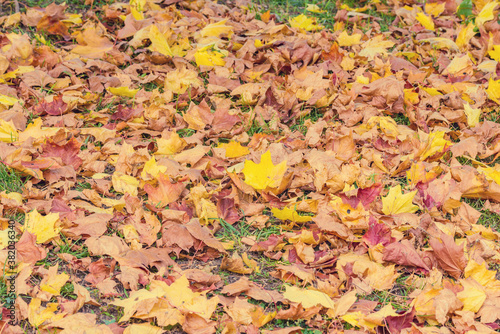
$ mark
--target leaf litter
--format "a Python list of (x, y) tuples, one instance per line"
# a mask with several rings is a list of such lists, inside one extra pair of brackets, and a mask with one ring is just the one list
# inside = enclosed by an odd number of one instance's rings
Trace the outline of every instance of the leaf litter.
[[(321, 25), (322, 3), (308, 5), (304, 12), (283, 22), (270, 12), (256, 13), (248, 1), (228, 5), (207, 1), (133, 0), (128, 3), (113, 3), (81, 13), (71, 13), (64, 4), (25, 8), (24, 12), (0, 17), (0, 155), (2, 171), (15, 187), (2, 183), (0, 246), (3, 290), (9, 288), (9, 277), (16, 274), (16, 297), (2, 297), (2, 333), (44, 332), (71, 333), (95, 332), (108, 333), (298, 333), (303, 332), (454, 333), (490, 333), (500, 329), (499, 233), (500, 209), (499, 118), (500, 90), (500, 4), (496, 1), (437, 1), (423, 5), (414, 1), (370, 1), (356, 9), (340, 3), (332, 31)], [(15, 221), (17, 262), (9, 269), (9, 220)], [(389, 13), (394, 20), (386, 32), (369, 11)], [(17, 324), (8, 323), (9, 306), (14, 304)]]

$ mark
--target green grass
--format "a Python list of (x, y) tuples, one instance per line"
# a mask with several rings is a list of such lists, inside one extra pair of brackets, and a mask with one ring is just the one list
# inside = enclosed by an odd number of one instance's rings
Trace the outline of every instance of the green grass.
[(28, 180), (23, 180), (21, 174), (16, 171), (9, 168), (5, 164), (0, 163), (0, 191), (5, 191), (8, 193), (13, 192), (17, 192), (22, 193), (25, 183)]
[(481, 199), (465, 198), (464, 202), (468, 204), (475, 209), (481, 212), (481, 215), (477, 223), (487, 227), (489, 227), (497, 231), (500, 231), (500, 215), (496, 213), (484, 209), (484, 205), (486, 200)]

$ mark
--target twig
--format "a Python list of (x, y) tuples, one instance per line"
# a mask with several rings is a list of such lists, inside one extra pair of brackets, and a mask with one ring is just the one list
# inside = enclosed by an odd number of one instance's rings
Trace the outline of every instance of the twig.
[(14, 2), (15, 12), (18, 13), (20, 12), (20, 9), (18, 0), (14, 0)]

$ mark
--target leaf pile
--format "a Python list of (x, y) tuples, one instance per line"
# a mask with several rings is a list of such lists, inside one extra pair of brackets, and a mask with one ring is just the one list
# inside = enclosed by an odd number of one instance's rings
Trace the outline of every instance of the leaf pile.
[[(0, 188), (2, 292), (9, 290), (9, 220), (16, 219), (16, 297), (3, 298), (1, 327), (6, 334), (36, 331), (43, 333), (161, 333), (165, 331), (193, 333), (298, 333), (304, 330), (334, 333), (348, 331), (391, 333), (490, 333), (500, 328), (499, 234), (500, 202), (500, 92), (500, 4), (496, 1), (437, 1), (423, 5), (413, 1), (372, 1), (357, 9), (339, 3), (333, 30), (324, 29), (319, 19), (321, 4), (307, 6), (305, 12), (283, 23), (272, 12), (255, 13), (252, 3), (220, 4), (206, 0), (132, 0), (128, 3), (114, 3), (79, 14), (57, 4), (0, 17), (0, 161), (25, 184), (22, 188)], [(393, 25), (384, 33), (367, 9), (388, 13), (394, 17)], [(8, 324), (8, 306), (14, 304), (19, 325)]]

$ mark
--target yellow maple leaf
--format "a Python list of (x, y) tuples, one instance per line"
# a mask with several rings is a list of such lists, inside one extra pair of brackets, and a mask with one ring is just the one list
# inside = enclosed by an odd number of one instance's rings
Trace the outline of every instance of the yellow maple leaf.
[(250, 153), (249, 149), (248, 148), (243, 146), (238, 142), (234, 141), (230, 141), (229, 143), (220, 143), (217, 147), (225, 149), (225, 154), (226, 158), (236, 158), (244, 156)]
[(288, 220), (294, 222), (304, 223), (312, 220), (312, 217), (308, 216), (303, 216), (299, 215), (297, 211), (288, 207), (286, 207), (282, 209), (274, 208), (271, 209), (272, 214), (277, 218), (283, 221)]
[(382, 198), (383, 207), (382, 212), (386, 215), (390, 215), (402, 213), (414, 213), (420, 208), (412, 203), (412, 202), (417, 192), (417, 190), (410, 192), (406, 194), (402, 194), (401, 185), (398, 184), (397, 186), (390, 188), (389, 192), (386, 197)]
[(147, 0), (130, 0), (130, 8), (132, 16), (137, 20), (143, 20), (144, 18), (143, 12), (146, 4)]
[(8, 122), (2, 119), (0, 119), (0, 141), (9, 143), (14, 142), (18, 140), (18, 132), (11, 120)]
[(213, 23), (206, 26), (200, 31), (200, 35), (203, 37), (218, 37), (223, 34), (227, 34), (230, 38), (233, 33), (233, 28), (234, 27), (225, 25), (226, 21), (227, 22), (227, 18), (216, 23)]
[(431, 17), (428, 16), (421, 12), (418, 12), (416, 16), (417, 21), (422, 25), (425, 29), (434, 31), (435, 29), (434, 23)]
[(488, 87), (486, 90), (486, 92), (489, 98), (498, 104), (500, 104), (500, 80), (496, 80), (496, 81), (491, 78), (490, 77)]
[(467, 101), (464, 105), (464, 114), (465, 112), (467, 118), (467, 122), (470, 127), (474, 127), (479, 123), (481, 114), (481, 110), (478, 108), (472, 108), (468, 102)]
[(172, 155), (177, 153), (181, 151), (187, 146), (187, 142), (182, 138), (175, 132), (173, 132), (168, 139), (161, 138), (157, 139), (158, 150), (153, 154), (158, 155)]
[(317, 13), (323, 13), (326, 11), (321, 9), (320, 8), (318, 5), (313, 4), (307, 4), (305, 10), (310, 12)]
[(37, 243), (45, 243), (50, 240), (57, 237), (62, 228), (58, 225), (60, 224), (59, 217), (59, 213), (50, 213), (43, 217), (36, 209), (26, 214), (25, 225), (20, 229), (23, 231), (28, 231), (36, 236)]
[(313, 18), (308, 17), (303, 14), (301, 14), (297, 16), (290, 19), (289, 20), (290, 26), (294, 28), (297, 28), (302, 29), (308, 31), (314, 31), (323, 29), (323, 26), (317, 24), (316, 20)]
[(132, 176), (123, 173), (118, 171), (115, 171), (112, 176), (112, 181), (113, 187), (116, 192), (123, 193), (127, 193), (133, 196), (137, 196), (138, 192), (139, 180)]
[(378, 35), (373, 38), (362, 44), (363, 49), (359, 52), (359, 56), (366, 57), (370, 60), (373, 60), (377, 54), (387, 54), (387, 49), (392, 47), (396, 44), (393, 42), (388, 40), (384, 40), (384, 35)]
[(225, 61), (223, 58), (228, 54), (226, 50), (220, 50), (213, 45), (209, 45), (199, 48), (194, 55), (196, 64), (199, 66), (225, 66)]
[[(50, 137), (56, 134), (61, 128), (57, 127), (42, 127), (42, 118), (38, 118), (31, 122), (24, 131), (19, 133), (19, 141), (23, 142), (30, 138), (39, 139), (43, 138)], [(100, 129), (99, 127), (95, 129)]]
[(477, 170), (485, 175), (487, 180), (493, 181), (500, 185), (500, 164), (498, 164), (493, 167), (483, 166), (478, 167)]
[(468, 44), (470, 40), (475, 34), (474, 30), (475, 26), (471, 21), (467, 26), (462, 28), (458, 34), (456, 41), (456, 45), (461, 49), (464, 49)]
[(457, 295), (458, 299), (464, 304), (462, 311), (471, 311), (475, 313), (480, 309), (486, 299), (486, 294), (483, 287), (471, 277), (468, 278), (460, 281), (460, 282), (464, 288), (464, 290), (458, 293)]
[(186, 92), (189, 87), (193, 87), (198, 88), (202, 86), (202, 81), (200, 80), (196, 71), (190, 70), (185, 67), (181, 67), (167, 73), (165, 80), (165, 88), (177, 94), (182, 94)]
[(494, 45), (493, 48), (493, 50), (490, 50), (488, 53), (491, 58), (496, 61), (500, 62), (500, 45)]
[(114, 95), (122, 97), (125, 97), (134, 98), (139, 89), (131, 89), (127, 87), (122, 87), (111, 87), (107, 88), (108, 91)]
[[(444, 139), (445, 131), (437, 131), (429, 134), (426, 140), (422, 142), (420, 157), (421, 160), (424, 160), (438, 153), (443, 151), (451, 146), (453, 144), (449, 141)], [(421, 135), (424, 137), (427, 135), (423, 134)]]
[(190, 284), (186, 276), (182, 276), (169, 286), (164, 281), (153, 281), (150, 286), (150, 290), (157, 295), (165, 298), (170, 304), (172, 306), (184, 313), (194, 313), (208, 320), (212, 315), (216, 308), (219, 301), (218, 295), (208, 300), (203, 293), (193, 292), (190, 288)]
[(445, 3), (426, 3), (424, 7), (426, 13), (434, 17), (438, 17), (439, 16), (444, 12), (445, 8)]
[(357, 34), (349, 35), (346, 31), (342, 31), (342, 33), (337, 37), (337, 41), (340, 47), (341, 46), (345, 46), (349, 47), (353, 45), (356, 45), (361, 43), (361, 34)]
[(56, 314), (55, 313), (57, 310), (59, 303), (47, 303), (47, 307), (41, 307), (41, 298), (33, 298), (30, 303), (28, 307), (28, 320), (31, 325), (36, 328), (40, 326), (46, 321), (50, 320), (52, 322), (56, 321), (63, 318), (67, 314), (63, 312)]
[(418, 104), (420, 100), (419, 99), (419, 94), (412, 89), (404, 89), (404, 100), (412, 104)]
[(475, 20), (475, 22), (476, 26), (481, 27), (487, 22), (494, 19), (496, 17), (495, 16), (494, 12), (499, 3), (496, 1), (491, 1), (485, 5), (477, 16)]
[(57, 274), (58, 268), (57, 264), (54, 266), (50, 267), (47, 275), (40, 284), (40, 289), (51, 294), (56, 296), (60, 295), (61, 289), (69, 279), (69, 275), (65, 273)]
[(304, 308), (308, 308), (320, 305), (326, 308), (334, 309), (335, 305), (334, 301), (326, 294), (320, 291), (305, 289), (301, 289), (297, 287), (293, 286), (286, 286), (286, 291), (282, 294), (285, 298), (292, 302), (301, 303)]
[(464, 271), (464, 277), (466, 278), (471, 277), (480, 284), (485, 287), (496, 280), (496, 271), (492, 271), (487, 269), (487, 265), (485, 260), (482, 264), (478, 264), (474, 259), (470, 259)]
[(270, 150), (269, 150), (261, 156), (261, 160), (259, 164), (257, 164), (249, 160), (245, 160), (244, 167), (242, 171), (245, 177), (245, 183), (257, 190), (264, 190), (268, 188), (276, 188), (280, 185), (285, 173), (287, 166), (286, 160), (275, 166), (272, 162)]
[(156, 160), (154, 156), (150, 159), (150, 160), (145, 163), (143, 170), (141, 173), (141, 178), (144, 180), (152, 180), (150, 179), (155, 178), (161, 173), (165, 173), (167, 169), (167, 167), (162, 165), (158, 165)]
[(149, 38), (151, 41), (151, 50), (154, 51), (158, 52), (166, 56), (173, 56), (173, 54), (171, 50), (167, 40), (163, 33), (161, 33), (156, 25), (152, 25), (149, 32)]

